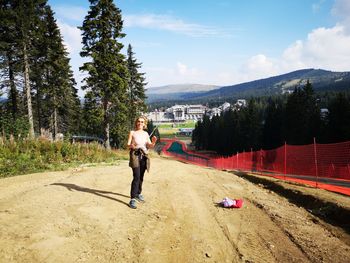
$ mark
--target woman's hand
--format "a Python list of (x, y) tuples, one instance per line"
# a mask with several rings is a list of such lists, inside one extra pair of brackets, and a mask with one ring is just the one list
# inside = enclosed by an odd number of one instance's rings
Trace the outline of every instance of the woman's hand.
[(129, 149), (135, 149), (135, 145), (134, 144), (130, 144), (129, 147)]
[(153, 148), (154, 147), (157, 140), (157, 137), (155, 136), (154, 135), (151, 139), (151, 143), (147, 143), (147, 147), (149, 148)]
[(157, 137), (155, 136), (153, 136), (151, 140), (152, 142), (153, 147), (154, 146), (157, 140)]

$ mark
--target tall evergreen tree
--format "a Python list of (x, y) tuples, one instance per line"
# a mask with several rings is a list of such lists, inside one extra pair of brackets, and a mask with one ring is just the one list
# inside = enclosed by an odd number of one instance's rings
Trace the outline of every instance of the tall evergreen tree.
[(137, 61), (134, 57), (134, 52), (132, 51), (132, 47), (129, 43), (127, 51), (127, 65), (129, 73), (128, 85), (129, 105), (131, 106), (129, 112), (130, 125), (130, 129), (132, 129), (135, 118), (141, 113), (146, 111), (147, 109), (145, 102), (146, 97), (145, 92), (145, 76), (144, 78), (145, 73), (140, 73), (139, 70), (142, 64), (137, 62)]
[(20, 113), (19, 111), (20, 105), (19, 99), (20, 95), (16, 85), (16, 81), (21, 70), (19, 64), (19, 49), (17, 41), (18, 41), (18, 33), (16, 29), (16, 24), (17, 22), (16, 17), (15, 6), (15, 2), (10, 0), (5, 1), (1, 1), (0, 5), (0, 76), (1, 83), (0, 84), (0, 89), (2, 89), (5, 94), (7, 90), (8, 96), (7, 94), (8, 99), (6, 105), (3, 110), (5, 115), (5, 107), (10, 114), (14, 122)]
[(255, 100), (251, 99), (248, 103), (248, 107), (241, 109), (241, 114), (243, 115), (242, 124), (243, 134), (244, 148), (249, 151), (252, 147), (253, 150), (257, 150), (261, 148), (262, 123), (261, 113), (260, 113)]
[(329, 115), (328, 130), (329, 142), (338, 142), (350, 140), (350, 99), (344, 95), (345, 94), (340, 93), (330, 102), (329, 107)]
[(18, 0), (15, 8), (17, 17), (17, 29), (19, 33), (19, 44), (21, 48), (22, 52), (22, 56), (24, 79), (25, 95), (27, 107), (28, 120), (29, 124), (29, 135), (32, 139), (34, 136), (34, 123), (32, 103), (32, 93), (30, 79), (30, 73), (32, 61), (32, 55), (31, 51), (36, 50), (33, 47), (36, 40), (36, 30), (40, 21), (40, 16), (44, 7), (46, 6), (46, 0), (30, 0), (26, 1), (22, 0)]
[(85, 83), (83, 89), (88, 90), (91, 95), (101, 108), (103, 115), (103, 123), (106, 148), (110, 149), (110, 137), (111, 127), (114, 134), (114, 141), (120, 146), (127, 135), (127, 117), (126, 100), (128, 72), (124, 55), (120, 53), (123, 46), (118, 40), (126, 35), (122, 31), (123, 23), (120, 10), (114, 4), (112, 0), (90, 0), (90, 10), (85, 18), (81, 27), (83, 38), (83, 49), (80, 53), (81, 57), (89, 57), (91, 61), (84, 63), (80, 70), (88, 72), (88, 76), (84, 79)]
[(270, 100), (267, 107), (265, 113), (265, 119), (263, 127), (263, 149), (272, 149), (280, 146), (284, 144), (285, 139), (284, 130), (284, 106), (281, 100), (271, 99)]
[[(69, 66), (69, 60), (62, 43), (62, 39), (51, 9), (44, 0), (8, 0), (0, 2), (0, 19), (5, 22), (0, 24), (0, 55), (1, 61), (0, 70), (4, 75), (4, 84), (9, 91), (8, 99), (8, 112), (12, 113), (12, 118), (15, 124), (17, 117), (26, 114), (28, 118), (30, 136), (34, 137), (34, 129), (39, 133), (41, 128), (51, 129), (55, 135), (58, 131), (65, 132), (72, 129), (73, 125), (77, 126), (77, 112), (80, 108), (72, 72)], [(26, 104), (27, 110), (21, 110), (21, 104)], [(24, 82), (23, 95), (19, 90)]]
[(224, 128), (223, 134), (222, 136), (225, 142), (224, 143), (225, 147), (224, 150), (224, 154), (227, 155), (231, 155), (235, 153), (236, 152), (237, 144), (237, 126), (236, 128), (237, 123), (236, 116), (236, 112), (230, 109), (229, 111), (224, 112), (223, 117), (225, 127)]
[(101, 124), (103, 123), (103, 113), (102, 109), (97, 102), (95, 97), (92, 92), (88, 91), (85, 95), (85, 98), (82, 113), (83, 111), (82, 118), (82, 132), (86, 134), (86, 135), (90, 135), (100, 137), (100, 138), (104, 136), (104, 132), (103, 127)]
[[(1, 2), (2, 7), (6, 17), (3, 29), (6, 37), (1, 39), (7, 44), (1, 46), (5, 48), (6, 59), (8, 66), (8, 81), (10, 88), (9, 96), (12, 114), (14, 117), (16, 111), (18, 113), (19, 98), (18, 87), (21, 80), (24, 84), (24, 95), (29, 126), (29, 136), (34, 138), (34, 127), (32, 103), (32, 90), (30, 78), (31, 68), (35, 59), (33, 55), (35, 51), (35, 43), (38, 37), (37, 33), (43, 9), (46, 4), (46, 0), (30, 0), (26, 1), (22, 0), (13, 0), (11, 1), (5, 1)], [(17, 80), (16, 79), (19, 75), (21, 79)], [(20, 70), (22, 74), (18, 74)]]
[[(76, 84), (69, 63), (68, 54), (63, 44), (63, 40), (53, 15), (51, 8), (48, 5), (45, 10), (45, 15), (43, 21), (45, 26), (44, 31), (45, 41), (43, 44), (45, 52), (44, 57), (43, 73), (44, 78), (43, 82), (45, 84), (41, 92), (41, 96), (46, 107), (47, 116), (49, 119), (49, 128), (53, 133), (54, 139), (58, 132), (65, 132), (77, 130), (77, 123), (73, 121), (78, 119), (80, 104), (77, 94), (77, 89), (73, 86)], [(40, 93), (38, 89), (36, 93)]]
[(307, 83), (303, 88), (299, 87), (295, 88), (294, 92), (289, 96), (287, 101), (286, 108), (286, 135), (287, 143), (292, 144), (307, 144), (312, 143), (313, 137), (317, 137), (319, 132), (320, 118), (320, 112), (319, 107), (317, 103), (311, 83), (308, 80)]

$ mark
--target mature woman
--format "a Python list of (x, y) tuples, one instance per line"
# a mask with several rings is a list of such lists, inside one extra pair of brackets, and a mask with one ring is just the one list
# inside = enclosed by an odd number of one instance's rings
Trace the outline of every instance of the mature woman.
[(147, 127), (147, 119), (142, 116), (135, 119), (134, 130), (130, 131), (128, 140), (127, 144), (130, 150), (130, 160), (129, 165), (132, 169), (133, 173), (133, 179), (131, 185), (131, 190), (130, 194), (131, 198), (129, 205), (131, 208), (135, 209), (137, 208), (136, 201), (144, 202), (144, 198), (142, 194), (142, 186), (145, 170), (149, 171), (150, 164), (150, 160), (148, 154), (148, 149), (153, 148), (157, 140), (157, 139), (154, 135), (151, 142), (149, 135), (144, 129), (148, 128)]

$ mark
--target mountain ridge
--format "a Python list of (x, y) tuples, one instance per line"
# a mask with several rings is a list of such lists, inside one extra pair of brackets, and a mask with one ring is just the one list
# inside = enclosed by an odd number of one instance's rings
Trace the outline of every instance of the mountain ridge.
[(176, 90), (176, 85), (167, 85), (162, 87), (172, 87), (173, 94), (164, 92), (156, 94), (149, 92), (152, 88), (148, 90), (149, 102), (172, 100), (183, 100), (210, 99), (230, 97), (241, 97), (274, 95), (278, 94), (291, 93), (294, 89), (296, 87), (305, 85), (308, 80), (311, 82), (315, 91), (320, 90), (332, 90), (337, 91), (346, 89), (350, 89), (350, 72), (338, 72), (321, 69), (308, 68), (294, 71), (275, 76), (265, 78), (237, 84), (225, 86), (219, 86), (211, 85), (213, 88), (207, 91), (203, 90), (190, 90), (190, 86), (194, 84), (182, 84), (182, 86), (186, 86), (188, 91), (183, 87), (181, 93)]

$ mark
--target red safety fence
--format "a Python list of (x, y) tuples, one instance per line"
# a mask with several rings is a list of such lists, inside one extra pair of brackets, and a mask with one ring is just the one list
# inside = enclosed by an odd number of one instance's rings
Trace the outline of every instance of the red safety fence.
[[(308, 145), (284, 145), (278, 148), (271, 150), (263, 150), (238, 153), (229, 157), (214, 157), (188, 150), (186, 146), (183, 142), (172, 140), (162, 140), (168, 142), (163, 149), (164, 153), (181, 160), (200, 165), (227, 170), (236, 170), (247, 171), (271, 176), (287, 180), (308, 184), (317, 187), (345, 194), (350, 196), (350, 141), (346, 142), (330, 144), (319, 144), (315, 143)], [(174, 142), (182, 145), (182, 152), (178, 153), (168, 151)]]

